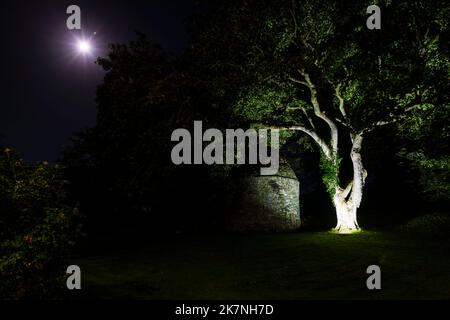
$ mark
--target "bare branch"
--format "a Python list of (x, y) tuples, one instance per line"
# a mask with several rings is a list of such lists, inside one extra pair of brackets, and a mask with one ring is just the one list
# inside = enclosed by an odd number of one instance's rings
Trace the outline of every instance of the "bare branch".
[(271, 126), (266, 128), (269, 128), (267, 129), (286, 130), (301, 131), (309, 135), (319, 146), (324, 153), (327, 158), (330, 159), (332, 158), (332, 153), (329, 147), (325, 141), (313, 130), (311, 130), (303, 126), (282, 127), (279, 127)]
[(332, 152), (336, 155), (338, 151), (338, 130), (336, 124), (321, 110), (320, 105), (318, 101), (317, 94), (317, 90), (308, 73), (303, 69), (298, 69), (299, 73), (305, 78), (305, 82), (310, 90), (311, 96), (311, 103), (312, 103), (315, 115), (323, 120), (327, 123), (330, 128), (331, 134), (331, 138)]
[(288, 77), (288, 79), (294, 82), (307, 86), (309, 89), (308, 83), (305, 82), (294, 78), (292, 77)]
[(302, 110), (309, 123), (314, 130), (316, 130), (316, 128), (312, 119), (309, 115), (307, 111), (303, 108), (302, 109)]
[[(373, 131), (374, 130), (379, 127), (396, 123), (397, 122), (404, 119), (406, 116), (406, 114), (399, 115), (397, 116), (391, 114), (391, 119), (390, 119), (379, 121), (369, 126), (360, 133), (365, 134), (366, 134)], [(416, 104), (409, 107), (404, 110), (404, 113), (408, 113), (408, 112), (417, 108), (421, 106), (423, 104)]]
[(292, 10), (291, 8), (290, 11), (294, 24), (294, 37), (296, 37), (298, 32), (298, 26), (297, 21), (295, 15), (295, 1), (293, 0), (291, 2), (292, 6)]
[(337, 122), (348, 128), (352, 128), (351, 127), (347, 122), (336, 117), (335, 119), (336, 121)]
[(303, 108), (301, 107), (287, 107), (286, 110), (289, 111), (299, 110), (303, 110)]
[(312, 119), (309, 115), (307, 111), (304, 107), (300, 106), (295, 106), (297, 107), (287, 107), (286, 110), (289, 111), (301, 110), (304, 115), (308, 121), (312, 129), (316, 130), (314, 123)]
[(421, 106), (423, 104), (416, 104), (414, 105), (413, 105), (405, 109), (404, 112), (408, 112)]
[(339, 109), (345, 120), (347, 117), (346, 112), (344, 106), (344, 102), (345, 102), (343, 97), (342, 96), (340, 92), (341, 87), (341, 83), (340, 85), (339, 83), (335, 89), (335, 96), (338, 98), (339, 102)]

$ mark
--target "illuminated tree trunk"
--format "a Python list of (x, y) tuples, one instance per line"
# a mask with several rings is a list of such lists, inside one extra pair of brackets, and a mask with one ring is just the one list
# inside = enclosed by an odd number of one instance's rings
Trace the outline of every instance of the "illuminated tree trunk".
[(356, 231), (359, 227), (357, 221), (356, 208), (348, 201), (342, 198), (340, 192), (336, 192), (334, 199), (334, 204), (336, 212), (337, 222), (335, 230), (340, 233), (350, 233)]
[(353, 165), (353, 179), (347, 186), (345, 189), (338, 187), (336, 187), (335, 193), (333, 198), (333, 202), (336, 210), (337, 224), (335, 230), (340, 233), (350, 233), (360, 229), (357, 220), (357, 210), (361, 204), (364, 184), (367, 174), (362, 163), (361, 152), (360, 154), (363, 139), (362, 135), (352, 135), (353, 146), (350, 154)]
[[(316, 87), (309, 75), (303, 68), (297, 71), (303, 76), (304, 80), (300, 80), (291, 76), (290, 79), (294, 82), (300, 84), (309, 88), (311, 96), (312, 115), (311, 109), (307, 109), (302, 106), (298, 107), (303, 113), (306, 119), (302, 120), (303, 125), (298, 125), (281, 129), (295, 130), (303, 132), (310, 136), (317, 144), (326, 160), (333, 170), (331, 176), (324, 176), (324, 180), (330, 192), (334, 192), (332, 201), (335, 207), (337, 220), (335, 230), (340, 233), (350, 233), (359, 229), (357, 218), (357, 211), (360, 206), (362, 199), (364, 185), (367, 174), (363, 166), (361, 155), (361, 150), (364, 134), (371, 131), (377, 126), (385, 124), (380, 122), (366, 128), (357, 133), (350, 133), (352, 144), (350, 155), (353, 166), (353, 178), (344, 189), (339, 186), (339, 147), (338, 149), (339, 130), (336, 124), (338, 121), (348, 130), (352, 130), (345, 108), (345, 101), (340, 91), (341, 86), (339, 83), (335, 88), (335, 96), (339, 102), (338, 111), (341, 114), (340, 119), (331, 117), (324, 112), (320, 106)], [(313, 116), (323, 121), (329, 127), (329, 136), (323, 136), (316, 129), (314, 122)]]

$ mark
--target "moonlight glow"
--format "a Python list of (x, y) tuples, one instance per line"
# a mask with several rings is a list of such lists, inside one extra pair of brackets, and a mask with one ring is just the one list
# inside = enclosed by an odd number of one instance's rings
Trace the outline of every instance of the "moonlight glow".
[(71, 38), (67, 44), (67, 46), (69, 49), (72, 61), (81, 59), (81, 61), (89, 62), (91, 59), (95, 59), (95, 57), (98, 53), (99, 48), (97, 39), (96, 38), (97, 32), (93, 32), (91, 35), (83, 33), (79, 34), (71, 34)]
[(87, 54), (91, 52), (91, 45), (89, 41), (84, 40), (80, 40), (78, 43), (78, 50), (83, 54)]

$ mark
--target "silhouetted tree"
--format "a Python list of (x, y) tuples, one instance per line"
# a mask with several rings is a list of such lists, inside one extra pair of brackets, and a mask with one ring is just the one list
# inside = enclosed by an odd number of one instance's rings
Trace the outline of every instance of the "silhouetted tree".
[[(97, 61), (103, 67), (106, 73), (102, 84), (98, 87), (97, 96), (98, 113), (96, 126), (79, 134), (74, 140), (72, 146), (65, 151), (63, 162), (70, 180), (75, 200), (79, 197), (83, 210), (90, 216), (97, 215), (102, 224), (114, 220), (123, 222), (133, 220), (133, 213), (153, 218), (155, 226), (160, 218), (175, 225), (188, 222), (195, 224), (196, 218), (210, 202), (207, 198), (214, 197), (214, 188), (208, 168), (202, 166), (178, 167), (172, 163), (170, 156), (172, 147), (171, 136), (173, 130), (182, 127), (190, 128), (194, 120), (212, 121), (219, 117), (208, 105), (208, 91), (205, 85), (192, 71), (189, 58), (185, 56), (179, 57), (172, 57), (164, 53), (158, 46), (154, 45), (142, 34), (138, 33), (137, 40), (129, 43), (112, 45), (108, 56)], [(194, 214), (186, 214), (190, 209)]]

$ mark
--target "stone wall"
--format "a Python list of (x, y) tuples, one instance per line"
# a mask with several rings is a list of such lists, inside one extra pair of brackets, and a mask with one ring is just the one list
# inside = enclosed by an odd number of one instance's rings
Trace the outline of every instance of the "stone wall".
[(231, 211), (229, 227), (232, 231), (285, 231), (298, 229), (300, 225), (299, 182), (290, 166), (286, 163), (280, 163), (280, 169), (276, 176), (261, 176), (258, 171), (247, 173), (235, 181), (234, 188), (230, 199)]

